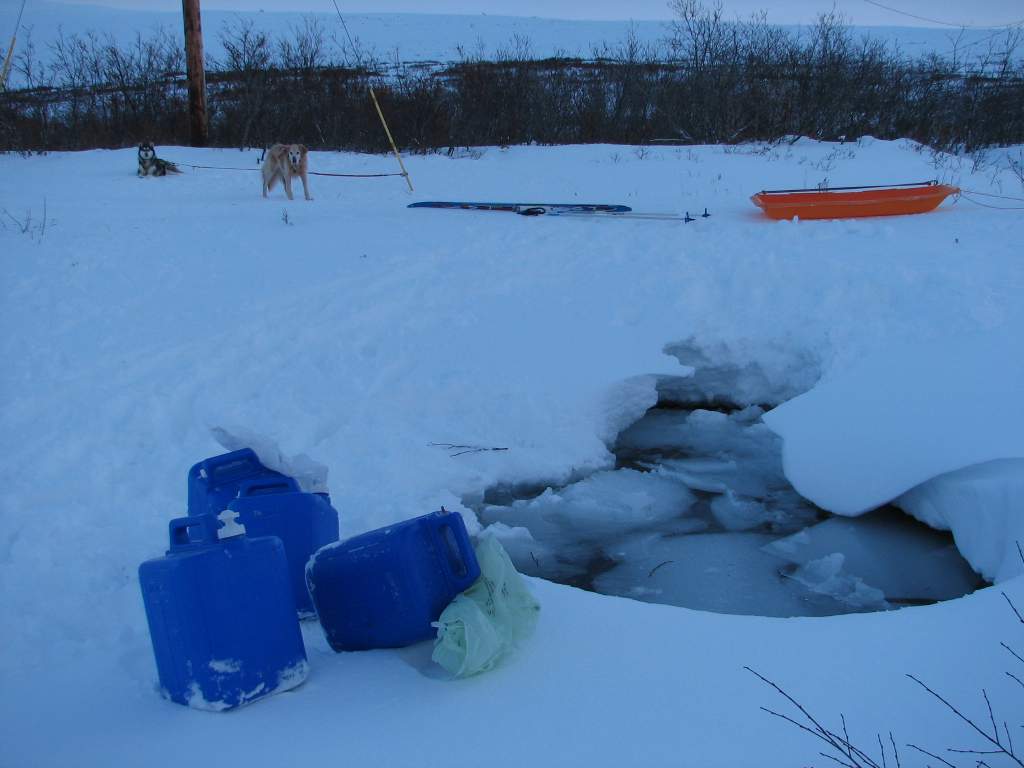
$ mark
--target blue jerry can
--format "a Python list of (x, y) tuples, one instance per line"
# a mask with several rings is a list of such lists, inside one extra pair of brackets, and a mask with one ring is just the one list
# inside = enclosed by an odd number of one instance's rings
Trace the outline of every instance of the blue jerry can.
[(240, 450), (205, 459), (191, 467), (188, 474), (188, 515), (198, 515), (208, 513), (218, 514), (227, 507), (228, 503), (237, 496), (243, 482), (249, 480), (280, 480), (288, 477), (262, 465), (254, 451), (248, 447)]
[(338, 516), (326, 494), (301, 493), (293, 478), (281, 477), (243, 481), (236, 498), (228, 504), (228, 509), (238, 512), (238, 522), (244, 525), (248, 534), (254, 536), (276, 536), (282, 540), (288, 564), (288, 572), (298, 613), (302, 617), (314, 616), (314, 607), (305, 583), (305, 569), (308, 559), (320, 548), (338, 540), (339, 536)]
[(307, 565), (306, 580), (321, 624), (330, 645), (336, 651), (406, 646), (432, 636), (435, 632), (431, 625), (454, 598), (474, 583), (481, 572), (461, 516), (443, 510), (353, 537), (319, 550)]
[(162, 693), (173, 701), (201, 709), (226, 710), (299, 685), (307, 677), (308, 667), (281, 540), (273, 537), (248, 538), (241, 527), (227, 519), (236, 513), (223, 512), (219, 521), (214, 515), (191, 516), (170, 521), (170, 547), (165, 556), (142, 563), (138, 572)]

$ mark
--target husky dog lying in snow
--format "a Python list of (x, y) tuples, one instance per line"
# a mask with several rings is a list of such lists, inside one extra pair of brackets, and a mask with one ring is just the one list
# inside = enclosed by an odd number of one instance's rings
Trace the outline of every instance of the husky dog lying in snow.
[(291, 184), (293, 178), (299, 177), (302, 182), (305, 200), (312, 200), (308, 186), (308, 150), (306, 146), (301, 144), (276, 144), (266, 150), (262, 168), (262, 192), (264, 199), (278, 180), (282, 180), (288, 199), (294, 199)]
[(155, 150), (152, 144), (148, 142), (144, 142), (139, 145), (138, 152), (138, 170), (137, 174), (139, 177), (152, 176), (165, 176), (169, 173), (176, 174), (182, 172), (174, 163), (160, 159), (156, 155)]

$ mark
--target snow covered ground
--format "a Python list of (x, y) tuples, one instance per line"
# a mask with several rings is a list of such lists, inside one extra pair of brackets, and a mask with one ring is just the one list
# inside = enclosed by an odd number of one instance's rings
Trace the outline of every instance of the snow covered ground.
[[(1024, 579), (1016, 576), (955, 602), (885, 613), (787, 620), (713, 614), (599, 596), (531, 579), (543, 611), (536, 635), (517, 657), (496, 672), (458, 683), (440, 679), (429, 663), (429, 647), (334, 655), (311, 623), (305, 629), (311, 676), (299, 689), (225, 715), (191, 711), (159, 698), (136, 574), (137, 565), (166, 549), (166, 520), (184, 514), (186, 471), (201, 458), (247, 443), (278, 468), (327, 481), (345, 536), (444, 506), (463, 512), (494, 484), (562, 483), (611, 466), (614, 437), (656, 402), (658, 382), (752, 403), (771, 403), (852, 375), (889, 350), (973, 335), (1006, 341), (1007, 356), (989, 358), (988, 381), (1013, 374), (1024, 327), (1023, 213), (948, 202), (931, 215), (855, 221), (770, 223), (747, 199), (761, 188), (922, 180), (938, 176), (973, 189), (1022, 196), (1011, 174), (929, 154), (908, 142), (854, 143), (648, 149), (614, 146), (488, 149), (464, 157), (410, 156), (414, 195), (399, 180), (312, 179), (313, 202), (260, 199), (257, 173), (199, 170), (164, 179), (136, 179), (134, 149), (0, 158), (0, 484), (0, 641), (0, 764), (16, 766), (179, 765), (186, 760), (257, 766), (316, 760), (394, 765), (805, 765), (817, 759), (818, 744), (757, 708), (785, 704), (742, 666), (772, 677), (835, 727), (843, 711), (854, 739), (872, 745), (877, 731), (934, 749), (971, 744), (969, 734), (905, 677), (913, 672), (981, 718), (983, 685), (1008, 719), (1021, 699), (1004, 682), (1008, 661), (998, 642), (1020, 643), (1021, 633), (999, 590), (1024, 605)], [(615, 202), (646, 211), (711, 210), (694, 223), (550, 218), (404, 208), (423, 198)], [(163, 147), (160, 156), (188, 163), (255, 168), (255, 153)], [(313, 152), (313, 168), (346, 172), (392, 170), (388, 157)], [(870, 471), (905, 478), (905, 458), (934, 448), (932, 431), (918, 444), (903, 437)], [(947, 378), (931, 360), (909, 391), (929, 402), (940, 400)], [(977, 439), (947, 408), (934, 410), (949, 445)], [(850, 407), (879, 402), (890, 383), (882, 370), (867, 392), (849, 389)], [(433, 441), (509, 448), (452, 458)], [(1016, 424), (1011, 402), (991, 402), (991, 421)], [(896, 426), (877, 419), (881, 446)], [(950, 497), (933, 486), (921, 504)], [(876, 477), (895, 496), (909, 489)], [(957, 476), (956, 493), (979, 487)]]

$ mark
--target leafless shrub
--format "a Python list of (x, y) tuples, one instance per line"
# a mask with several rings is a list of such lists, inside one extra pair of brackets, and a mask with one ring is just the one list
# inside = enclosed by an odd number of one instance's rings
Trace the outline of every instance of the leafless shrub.
[[(315, 147), (386, 151), (388, 147), (368, 92), (372, 84), (400, 146), (421, 152), (489, 145), (589, 143), (602, 142), (632, 145), (773, 142), (807, 136), (823, 140), (906, 137), (955, 154), (1024, 142), (1024, 63), (1017, 53), (1021, 30), (991, 37), (986, 48), (958, 46), (952, 58), (934, 56), (912, 59), (874, 39), (855, 39), (841, 16), (827, 12), (803, 35), (769, 24), (762, 13), (744, 21), (726, 21), (720, 6), (706, 7), (697, 0), (672, 0), (677, 16), (670, 39), (660, 44), (645, 43), (633, 28), (618, 42), (600, 46), (587, 58), (538, 58), (529, 39), (517, 35), (489, 55), (481, 44), (459, 48), (459, 60), (449, 65), (378, 61), (358, 43), (310, 18), (274, 36), (241, 18), (219, 30), (225, 54), (208, 66), (210, 142), (222, 146), (263, 146), (279, 140), (299, 141)], [(188, 137), (181, 53), (166, 32), (118, 48), (109, 37), (88, 33), (57, 37), (45, 69), (30, 55), (18, 65), (28, 87), (0, 94), (0, 148), (17, 149), (123, 146), (145, 138), (161, 143), (186, 142)]]
[(53, 224), (52, 220), (48, 218), (46, 197), (43, 200), (41, 217), (36, 218), (32, 210), (28, 209), (23, 216), (18, 216), (5, 209), (0, 210), (0, 227), (6, 229), (11, 225), (19, 234), (27, 235), (30, 239), (40, 241), (46, 235), (47, 227)]
[(1022, 189), (1024, 189), (1024, 152), (1018, 151), (1016, 156), (1007, 153), (1007, 163), (1008, 167), (1011, 172), (1021, 184)]
[[(997, 768), (992, 764), (998, 760), (1000, 765), (1014, 765), (1024, 768), (1024, 754), (1012, 736), (1024, 729), (1024, 722), (1011, 723), (997, 714), (984, 687), (981, 692), (989, 722), (980, 721), (965, 713), (965, 708), (951, 701), (914, 675), (908, 677), (957, 719), (977, 741), (973, 746), (944, 749), (947, 758), (913, 743), (905, 745), (911, 750), (938, 761), (949, 768), (959, 768), (952, 760), (967, 759), (973, 768)], [(860, 747), (850, 738), (845, 717), (840, 715), (840, 729), (830, 728), (779, 685), (749, 667), (744, 667), (788, 702), (794, 714), (788, 714), (761, 706), (763, 711), (811, 735), (826, 745), (827, 750), (819, 755), (846, 768), (888, 768), (887, 757), (889, 746), (897, 768), (901, 765), (895, 739), (890, 731), (886, 744), (880, 733), (876, 737), (878, 747), (877, 760), (873, 748)], [(1002, 641), (999, 647), (1009, 655), (1008, 662), (1015, 671), (1006, 670), (1005, 675), (1020, 691), (1021, 702), (1014, 709), (1019, 719), (1024, 711), (1024, 653)], [(1024, 616), (1004, 591), (1002, 595), (1018, 623), (1024, 627)], [(1024, 550), (1018, 541), (1017, 548), (1020, 559), (1024, 564)]]
[(278, 39), (279, 59), (284, 69), (311, 75), (328, 64), (327, 55), (326, 34), (323, 24), (315, 17), (308, 16), (303, 19), (302, 26), (292, 27), (290, 36)]

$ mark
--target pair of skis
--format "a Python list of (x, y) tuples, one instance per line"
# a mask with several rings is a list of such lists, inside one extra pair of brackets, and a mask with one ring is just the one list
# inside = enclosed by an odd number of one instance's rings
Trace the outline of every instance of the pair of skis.
[[(608, 204), (526, 203), (425, 201), (409, 204), (408, 208), (426, 208), (507, 212), (525, 216), (570, 216), (600, 218), (621, 218), (645, 220), (659, 220), (691, 222), (697, 220), (687, 212), (682, 216), (672, 213), (653, 213), (635, 212), (629, 206)], [(706, 218), (711, 215), (706, 210), (699, 217)]]

